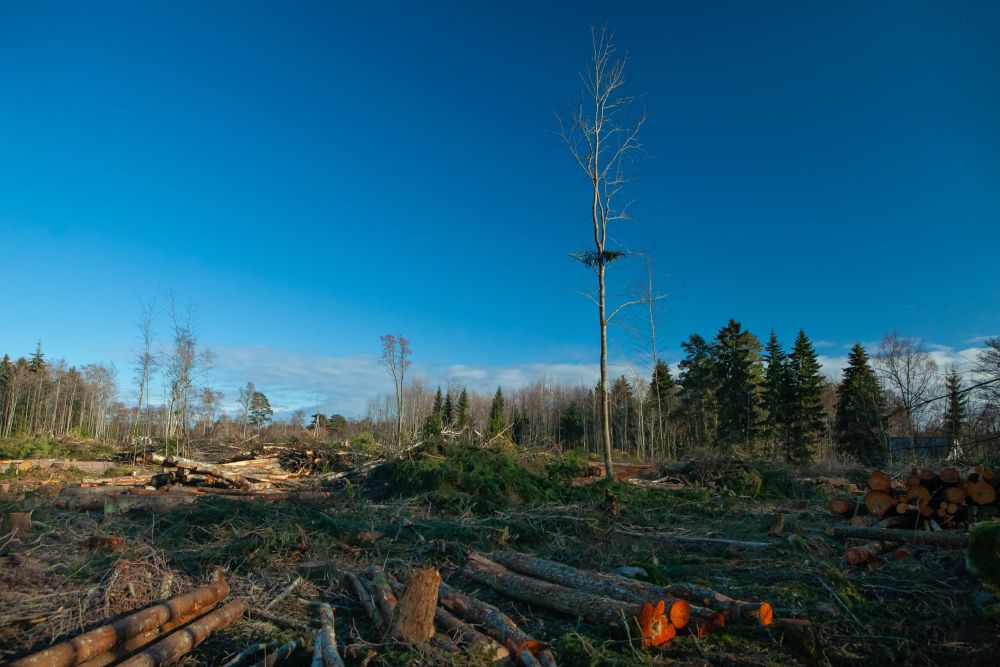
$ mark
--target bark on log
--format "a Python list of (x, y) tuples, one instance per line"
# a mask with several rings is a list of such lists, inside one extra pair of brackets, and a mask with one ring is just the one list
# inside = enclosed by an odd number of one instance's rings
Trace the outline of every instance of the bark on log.
[(398, 603), (391, 627), (391, 633), (394, 637), (410, 643), (418, 643), (430, 640), (435, 635), (434, 618), (434, 611), (437, 607), (438, 591), (441, 579), (437, 568), (429, 568), (414, 573), (404, 589)]
[(442, 604), (453, 613), (468, 622), (479, 626), (497, 641), (525, 667), (556, 667), (556, 662), (550, 651), (544, 650), (535, 655), (527, 648), (533, 640), (505, 614), (494, 606), (467, 595), (442, 583), (439, 589), (439, 598)]
[(345, 576), (350, 584), (366, 613), (380, 634), (385, 632), (386, 628), (386, 624), (380, 612), (376, 606), (373, 594), (365, 584), (358, 576), (351, 572), (347, 572)]
[(935, 533), (896, 529), (887, 529), (845, 526), (846, 527), (834, 527), (834, 536), (842, 539), (853, 538), (911, 543), (953, 548), (963, 548), (968, 545), (969, 537), (968, 533), (957, 531), (951, 531)]
[(209, 608), (228, 595), (229, 591), (228, 583), (221, 579), (196, 590), (128, 616), (124, 618), (10, 663), (10, 667), (72, 667), (113, 649), (122, 642), (160, 627), (174, 619)]
[(537, 579), (513, 572), (473, 551), (463, 570), (464, 574), (475, 581), (487, 585), (511, 598), (557, 611), (572, 617), (579, 617), (590, 623), (604, 627), (614, 627), (623, 631), (639, 617), (642, 605), (573, 589), (565, 586)]
[(126, 640), (110, 650), (82, 663), (77, 667), (103, 667), (117, 662), (130, 656), (137, 651), (151, 645), (158, 639), (167, 635), (178, 628), (183, 626), (208, 612), (208, 609), (200, 609), (170, 621), (159, 627)]
[(320, 629), (316, 631), (315, 641), (318, 647), (318, 652), (320, 660), (319, 664), (316, 663), (316, 657), (314, 653), (313, 667), (345, 667), (344, 663), (337, 648), (334, 619), (334, 611), (328, 603), (321, 603), (318, 608), (318, 614), (321, 624)]
[(369, 580), (367, 583), (383, 621), (382, 628), (383, 632), (387, 634), (393, 623), (398, 601), (384, 572), (376, 567), (370, 567), (364, 571)]
[(245, 610), (244, 600), (235, 600), (191, 623), (133, 657), (121, 663), (119, 667), (155, 667), (172, 664), (202, 642), (214, 631), (232, 624), (242, 616)]
[(664, 591), (672, 596), (707, 607), (723, 614), (727, 620), (736, 622), (754, 620), (764, 626), (770, 625), (774, 619), (774, 611), (772, 605), (767, 602), (757, 602), (738, 600), (704, 586), (686, 583), (673, 583), (663, 587)]
[[(690, 616), (690, 604), (677, 596), (668, 595), (662, 587), (621, 576), (581, 570), (556, 562), (510, 551), (495, 551), (490, 556), (494, 562), (518, 573), (594, 595), (640, 605), (647, 603), (655, 604), (661, 599), (665, 601), (668, 611), (667, 615), (676, 628), (684, 628)], [(476, 557), (485, 560), (481, 555), (472, 552), (470, 558)]]

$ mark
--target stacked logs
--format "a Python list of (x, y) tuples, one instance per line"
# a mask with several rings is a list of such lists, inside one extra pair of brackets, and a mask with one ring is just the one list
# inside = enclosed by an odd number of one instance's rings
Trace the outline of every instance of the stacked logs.
[(896, 549), (899, 543), (959, 548), (967, 544), (968, 536), (964, 531), (972, 521), (998, 516), (998, 480), (991, 470), (978, 466), (965, 476), (955, 467), (944, 467), (939, 472), (930, 468), (914, 469), (906, 476), (895, 480), (882, 470), (872, 470), (867, 481), (867, 490), (863, 495), (854, 497), (832, 497), (827, 506), (831, 513), (848, 519), (850, 526), (834, 529), (834, 536), (866, 540), (861, 544), (848, 545), (843, 557), (851, 565), (869, 564), (882, 565), (890, 554), (893, 559), (908, 558), (912, 553), (910, 548)]
[(157, 667), (175, 662), (204, 641), (215, 631), (232, 624), (241, 618), (245, 610), (245, 602), (238, 599), (225, 604), (221, 603), (229, 595), (229, 586), (225, 580), (220, 579), (205, 586), (166, 601), (9, 663), (11, 667), (102, 667), (113, 664), (135, 667)]

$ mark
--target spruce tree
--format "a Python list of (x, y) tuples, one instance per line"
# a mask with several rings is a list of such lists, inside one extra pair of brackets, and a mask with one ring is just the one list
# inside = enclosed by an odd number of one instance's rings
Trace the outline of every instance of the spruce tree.
[(560, 433), (562, 442), (572, 448), (576, 448), (581, 445), (584, 434), (584, 423), (575, 403), (570, 403), (565, 410), (560, 420)]
[(762, 403), (767, 413), (762, 432), (770, 445), (784, 447), (787, 435), (788, 405), (790, 390), (790, 381), (787, 356), (783, 350), (775, 333), (772, 329), (764, 354), (766, 365), (763, 381)]
[(36, 349), (31, 355), (29, 366), (30, 370), (37, 371), (45, 367), (44, 352), (43, 354), (41, 340), (39, 340), (36, 345)]
[(505, 416), (504, 418), (505, 405), (504, 396), (500, 387), (498, 387), (491, 404), (489, 416), (489, 421), (488, 432), (490, 439), (500, 434), (505, 429)]
[(463, 388), (458, 400), (456, 409), (455, 422), (461, 430), (470, 425), (469, 404), (469, 398), (466, 388)]
[(869, 362), (869, 357), (859, 341), (852, 349), (837, 392), (838, 398), (835, 422), (836, 439), (841, 450), (856, 457), (864, 463), (873, 464), (880, 461), (885, 440), (885, 414), (884, 395)]
[(440, 415), (438, 411), (432, 411), (425, 419), (422, 432), (423, 442), (430, 444), (441, 444), (443, 437), (442, 432), (443, 428)]
[(438, 386), (432, 409), (433, 414), (437, 417), (438, 421), (443, 423), (444, 411), (444, 402), (441, 388)]
[(962, 436), (965, 425), (967, 413), (967, 398), (962, 386), (962, 380), (956, 368), (952, 366), (948, 371), (946, 377), (947, 403), (943, 421), (943, 431), (949, 442), (949, 446), (959, 442)]
[(739, 322), (732, 319), (719, 331), (712, 347), (718, 385), (717, 395), (719, 415), (718, 444), (724, 448), (742, 443), (748, 449), (759, 434), (763, 416), (761, 407), (760, 388), (762, 377), (761, 347), (758, 339), (751, 332), (744, 330)]
[(712, 347), (700, 334), (690, 334), (688, 341), (680, 343), (687, 356), (679, 363), (680, 374), (681, 400), (680, 410), (683, 415), (693, 442), (697, 446), (706, 446), (714, 440), (718, 422), (718, 413), (716, 397), (717, 380)]
[(454, 405), (450, 389), (446, 392), (443, 409), (443, 423), (446, 425), (451, 425), (454, 421), (455, 414)]
[(803, 463), (810, 460), (814, 447), (823, 430), (824, 422), (824, 410), (822, 402), (823, 382), (815, 349), (803, 330), (800, 330), (788, 359), (789, 395), (787, 415), (786, 457), (790, 462)]

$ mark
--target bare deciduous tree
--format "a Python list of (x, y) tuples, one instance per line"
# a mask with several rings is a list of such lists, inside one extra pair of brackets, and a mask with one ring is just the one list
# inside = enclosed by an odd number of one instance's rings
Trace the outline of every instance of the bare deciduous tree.
[(409, 340), (401, 335), (386, 334), (381, 337), (383, 346), (382, 363), (388, 370), (393, 379), (395, 387), (397, 422), (396, 437), (397, 447), (402, 447), (404, 404), (404, 393), (405, 371), (410, 364), (409, 357), (411, 352)]
[(644, 113), (634, 120), (626, 121), (623, 117), (634, 98), (623, 93), (626, 60), (616, 59), (612, 34), (606, 29), (592, 30), (592, 56), (590, 67), (581, 74), (584, 90), (580, 104), (568, 118), (559, 118), (561, 137), (590, 183), (591, 217), (594, 245), (593, 249), (573, 254), (574, 258), (593, 270), (597, 279), (597, 298), (589, 296), (598, 306), (600, 335), (600, 390), (605, 468), (609, 480), (614, 480), (607, 371), (607, 323), (623, 308), (636, 302), (626, 302), (607, 315), (605, 277), (607, 265), (624, 256), (624, 252), (608, 248), (608, 227), (613, 221), (629, 219), (628, 202), (620, 205), (618, 197), (629, 179), (625, 168), (627, 159), (640, 149), (639, 132), (645, 121)]
[[(149, 383), (151, 374), (156, 371), (156, 355), (153, 350), (153, 328), (155, 316), (155, 299), (141, 303), (141, 314), (138, 326), (142, 342), (142, 349), (136, 356), (134, 362), (135, 375), (138, 386), (138, 400), (133, 431), (133, 437), (142, 437), (144, 443), (150, 436), (148, 415), (149, 409)], [(145, 399), (145, 409), (143, 404)]]
[(886, 389), (892, 392), (898, 400), (911, 440), (911, 449), (916, 452), (917, 438), (924, 425), (926, 412), (931, 398), (939, 393), (938, 388), (937, 365), (928, 353), (924, 350), (922, 342), (917, 338), (901, 337), (896, 331), (884, 336), (880, 344), (879, 351), (874, 360), (877, 371)]

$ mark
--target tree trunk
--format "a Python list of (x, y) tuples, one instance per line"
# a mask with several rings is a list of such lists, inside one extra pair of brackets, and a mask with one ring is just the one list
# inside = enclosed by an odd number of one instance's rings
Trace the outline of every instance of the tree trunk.
[[(615, 478), (612, 459), (612, 448), (610, 420), (609, 394), (607, 372), (607, 331), (605, 287), (605, 268), (603, 256), (603, 247), (599, 247), (601, 255), (598, 272), (599, 292), (600, 351), (601, 412), (602, 416), (602, 447), (606, 479), (610, 482), (614, 482)], [(597, 197), (597, 191), (595, 185), (595, 201)]]
[(441, 579), (439, 572), (433, 567), (414, 573), (404, 589), (398, 603), (391, 627), (391, 633), (394, 637), (410, 643), (421, 643), (429, 640), (435, 636), (434, 613), (437, 606), (438, 591)]

